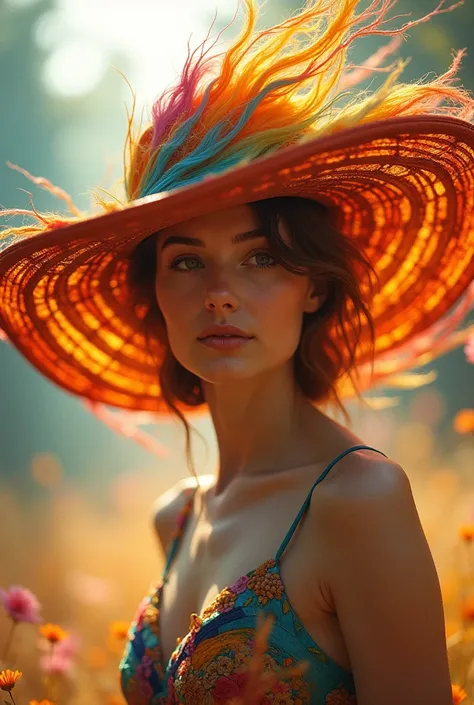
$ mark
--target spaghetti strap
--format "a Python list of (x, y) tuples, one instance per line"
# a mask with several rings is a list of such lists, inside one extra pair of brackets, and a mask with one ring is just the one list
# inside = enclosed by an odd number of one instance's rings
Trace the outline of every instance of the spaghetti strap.
[(363, 449), (372, 450), (387, 457), (383, 452), (372, 447), (364, 445), (358, 445), (349, 448), (339, 454), (336, 458), (332, 460), (315, 482), (313, 485), (297, 515), (293, 523), (288, 531), (275, 556), (275, 561), (279, 561), (285, 549), (292, 537), (301, 519), (309, 506), (312, 494), (315, 488), (327, 475), (332, 468), (344, 457), (348, 454), (354, 451)]
[(166, 583), (168, 579), (168, 575), (170, 568), (177, 553), (190, 514), (193, 506), (195, 494), (199, 486), (196, 486), (184, 506), (179, 513), (177, 520), (176, 527), (174, 531), (170, 548), (168, 552), (166, 563), (162, 576), (162, 583)]

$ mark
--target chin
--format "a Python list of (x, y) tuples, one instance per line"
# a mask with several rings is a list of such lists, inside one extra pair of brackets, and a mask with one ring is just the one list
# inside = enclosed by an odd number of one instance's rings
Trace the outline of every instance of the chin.
[(222, 357), (212, 361), (208, 361), (204, 364), (196, 365), (192, 371), (204, 381), (213, 384), (228, 383), (251, 378), (258, 375), (260, 370), (248, 360), (244, 360), (227, 356), (226, 358)]

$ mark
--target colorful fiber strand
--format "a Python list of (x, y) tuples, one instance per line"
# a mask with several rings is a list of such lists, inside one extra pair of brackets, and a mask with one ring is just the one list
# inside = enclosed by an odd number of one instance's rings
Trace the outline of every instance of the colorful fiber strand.
[[(208, 38), (188, 56), (176, 86), (166, 91), (152, 106), (152, 123), (134, 137), (135, 96), (131, 87), (133, 99), (124, 148), (124, 200), (99, 186), (90, 191), (96, 210), (105, 213), (126, 208), (130, 202), (145, 195), (164, 191), (198, 181), (300, 141), (317, 137), (358, 124), (397, 116), (421, 114), (442, 114), (469, 120), (474, 116), (474, 100), (464, 88), (453, 85), (465, 50), (457, 51), (448, 72), (432, 80), (407, 83), (398, 82), (405, 63), (399, 61), (395, 66), (383, 67), (381, 63), (398, 49), (404, 34), (410, 29), (440, 14), (451, 11), (462, 3), (446, 6), (444, 0), (429, 14), (419, 19), (406, 22), (397, 29), (385, 29), (396, 0), (373, 0), (364, 11), (357, 13), (358, 0), (309, 0), (301, 12), (268, 30), (253, 32), (258, 18), (256, 0), (239, 0), (246, 9), (246, 19), (241, 33), (225, 53), (207, 56), (221, 35), (205, 50)], [(95, 213), (80, 212), (67, 193), (42, 177), (35, 177), (19, 167), (9, 164), (29, 179), (65, 202), (70, 215), (37, 212), (31, 199), (31, 209), (0, 209), (0, 216), (26, 215), (34, 219), (31, 224), (4, 228), (0, 233), (0, 251), (12, 241), (88, 219)], [(357, 67), (347, 61), (348, 50), (357, 39), (377, 35), (389, 35), (392, 40)], [(389, 74), (382, 86), (374, 92), (350, 90), (375, 71)]]
[[(453, 10), (459, 3), (446, 7), (444, 0), (430, 13), (420, 19), (406, 22), (397, 29), (386, 30), (388, 12), (395, 6), (395, 0), (373, 0), (365, 11), (357, 13), (358, 0), (311, 0), (300, 13), (269, 29), (256, 33), (257, 8), (255, 0), (243, 0), (246, 10), (244, 28), (221, 60), (204, 49), (207, 39), (201, 44), (198, 58), (189, 53), (178, 84), (154, 103), (152, 110), (152, 123), (135, 143), (129, 143), (130, 162), (125, 175), (127, 195), (130, 200), (184, 186), (270, 153), (302, 140), (314, 138), (361, 123), (398, 116), (426, 113), (446, 114), (469, 120), (474, 114), (474, 102), (465, 89), (452, 85), (465, 50), (457, 52), (448, 71), (434, 80), (407, 84), (397, 82), (405, 64), (401, 62), (388, 70), (388, 77), (382, 86), (372, 94), (365, 91), (350, 93), (350, 89), (377, 69), (387, 56), (398, 48), (402, 36), (410, 29), (440, 14)], [(393, 40), (357, 68), (347, 63), (347, 52), (356, 39), (376, 35), (390, 35)]]

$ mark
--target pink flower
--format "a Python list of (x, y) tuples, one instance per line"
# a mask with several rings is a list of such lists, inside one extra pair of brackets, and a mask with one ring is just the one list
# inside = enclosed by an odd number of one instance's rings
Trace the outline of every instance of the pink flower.
[[(54, 649), (55, 656), (65, 657), (63, 658), (70, 660), (75, 658), (79, 652), (80, 644), (77, 636), (73, 634), (69, 634), (68, 636), (55, 644)], [(44, 639), (41, 639), (38, 645), (41, 650), (50, 654), (51, 652), (51, 644)]]
[(71, 595), (78, 601), (87, 605), (98, 605), (105, 604), (113, 595), (113, 591), (111, 585), (106, 581), (99, 577), (78, 571), (70, 572), (66, 577), (66, 588)]
[(49, 674), (60, 675), (68, 675), (74, 666), (72, 659), (71, 659), (60, 653), (55, 653), (54, 649), (51, 654), (46, 654), (40, 658), (40, 666), (43, 671)]
[(70, 635), (55, 645), (55, 649), (56, 653), (61, 655), (68, 659), (72, 659), (78, 654), (79, 650), (79, 642), (78, 638), (74, 635)]
[(247, 578), (249, 577), (245, 575), (240, 577), (237, 580), (229, 589), (236, 594), (240, 594), (244, 592), (246, 590), (249, 578)]
[(213, 697), (215, 702), (220, 703), (220, 702), (224, 703), (228, 700), (242, 695), (247, 681), (248, 676), (246, 672), (234, 673), (230, 676), (222, 676), (216, 681), (213, 692)]
[(467, 362), (474, 364), (474, 334), (471, 334), (468, 338), (466, 344), (464, 348), (464, 352), (466, 357)]
[(7, 614), (15, 622), (21, 622), (38, 623), (42, 621), (39, 613), (41, 606), (34, 594), (26, 588), (19, 586), (12, 586), (6, 591), (0, 589), (0, 599)]

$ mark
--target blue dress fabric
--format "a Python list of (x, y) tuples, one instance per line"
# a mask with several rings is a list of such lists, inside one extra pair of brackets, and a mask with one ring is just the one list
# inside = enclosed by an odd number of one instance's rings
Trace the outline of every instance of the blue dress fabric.
[(334, 662), (315, 642), (306, 630), (288, 600), (280, 574), (280, 559), (294, 532), (309, 506), (313, 490), (327, 475), (333, 466), (347, 454), (360, 449), (367, 449), (383, 454), (371, 446), (359, 445), (348, 449), (335, 458), (316, 480), (274, 557), (238, 579), (233, 585), (225, 587), (201, 615), (191, 614), (188, 634), (178, 642), (168, 663), (164, 663), (160, 643), (160, 605), (162, 590), (167, 581), (169, 570), (178, 550), (193, 504), (195, 489), (190, 488), (190, 496), (178, 519), (161, 582), (142, 600), (131, 626), (120, 668), (122, 690), (129, 705), (163, 705), (167, 704), (198, 705), (224, 704), (232, 698), (242, 696), (247, 679), (246, 670), (251, 656), (258, 615), (271, 614), (273, 620), (264, 659), (264, 669), (273, 671), (306, 661), (307, 667), (303, 674), (291, 675), (279, 680), (262, 698), (262, 705), (307, 705), (358, 705), (352, 673)]

